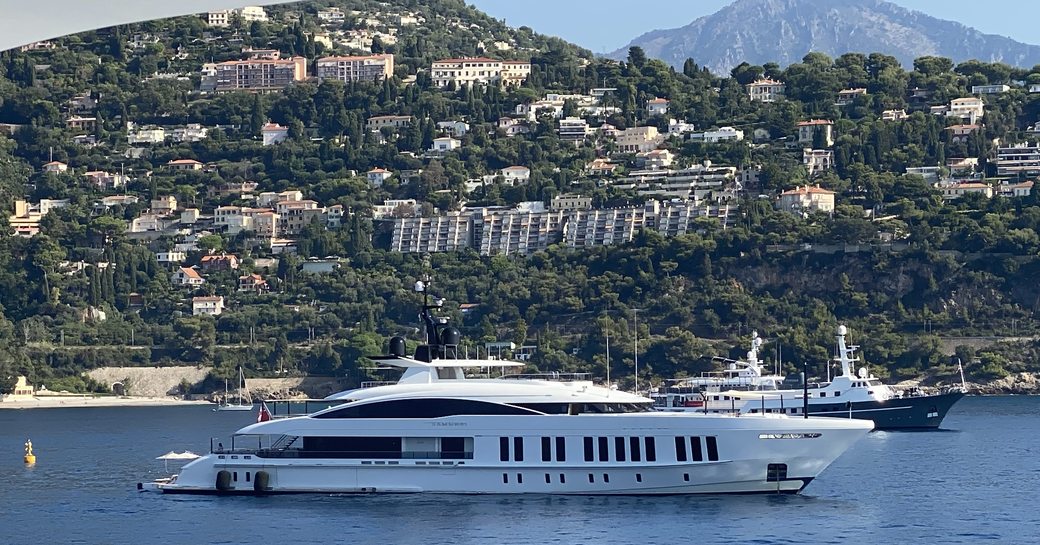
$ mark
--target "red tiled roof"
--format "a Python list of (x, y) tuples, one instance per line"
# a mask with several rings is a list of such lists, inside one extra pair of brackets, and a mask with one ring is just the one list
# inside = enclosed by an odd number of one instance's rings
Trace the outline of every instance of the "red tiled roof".
[(202, 279), (202, 278), (195, 269), (182, 267), (180, 270), (187, 278), (192, 279)]

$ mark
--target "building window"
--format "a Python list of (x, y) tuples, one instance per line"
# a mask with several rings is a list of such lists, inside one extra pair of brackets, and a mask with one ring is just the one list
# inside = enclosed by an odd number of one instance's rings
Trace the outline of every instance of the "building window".
[(615, 437), (615, 455), (616, 461), (621, 462), (626, 461), (626, 457), (625, 442), (624, 437)]
[(586, 462), (590, 462), (594, 461), (593, 446), (593, 439), (590, 437), (584, 437), (584, 458)]
[(706, 441), (709, 461), (718, 461), (719, 457), (717, 443), (717, 438), (714, 436), (706, 437)]

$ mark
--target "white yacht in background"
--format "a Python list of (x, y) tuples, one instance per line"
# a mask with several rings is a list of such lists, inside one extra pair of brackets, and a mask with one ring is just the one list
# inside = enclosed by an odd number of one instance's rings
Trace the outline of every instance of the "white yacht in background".
[[(865, 419), (873, 421), (876, 429), (918, 429), (937, 428), (949, 410), (965, 393), (959, 389), (932, 395), (924, 395), (916, 391), (897, 391), (884, 384), (863, 366), (854, 372), (858, 346), (846, 344), (847, 328), (842, 324), (837, 331), (837, 355), (835, 359), (841, 368), (841, 374), (827, 382), (818, 384), (803, 384), (800, 375), (776, 385), (766, 381), (763, 388), (704, 388), (687, 394), (689, 398), (696, 400), (696, 405), (657, 406), (659, 410), (676, 411), (692, 411), (711, 414), (770, 414), (803, 415), (807, 406), (809, 416), (832, 417), (850, 419)], [(752, 350), (749, 361), (756, 353)]]
[(751, 347), (744, 360), (713, 358), (713, 360), (722, 362), (725, 366), (723, 370), (703, 373), (698, 377), (688, 377), (670, 380), (669, 384), (651, 391), (650, 396), (654, 401), (654, 406), (660, 410), (671, 409), (694, 409), (703, 408), (706, 392), (737, 390), (766, 391), (779, 389), (784, 380), (782, 375), (767, 373), (757, 355), (763, 342), (756, 332), (752, 332)]
[(431, 313), (441, 305), (424, 305), (421, 313), (428, 341), (407, 358), (401, 337), (390, 340), (391, 355), (376, 359), (382, 365), (404, 371), (397, 384), (350, 390), (324, 400), (328, 407), (303, 416), (277, 417), (241, 428), (229, 442), (185, 466), (174, 479), (138, 486), (168, 493), (205, 494), (332, 493), (392, 493), (425, 492), (476, 494), (616, 494), (797, 493), (873, 427), (867, 421), (786, 417), (781, 415), (739, 417), (653, 411), (651, 399), (594, 385), (590, 381), (484, 378), (466, 378), (466, 369), (522, 366), (512, 362), (458, 358), (459, 332)]

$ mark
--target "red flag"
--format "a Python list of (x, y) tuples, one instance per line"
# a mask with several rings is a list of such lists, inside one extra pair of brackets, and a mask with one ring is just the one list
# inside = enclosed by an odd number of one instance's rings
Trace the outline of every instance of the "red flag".
[(259, 412), (257, 418), (257, 422), (263, 422), (271, 420), (271, 414), (266, 404), (266, 401), (262, 401)]

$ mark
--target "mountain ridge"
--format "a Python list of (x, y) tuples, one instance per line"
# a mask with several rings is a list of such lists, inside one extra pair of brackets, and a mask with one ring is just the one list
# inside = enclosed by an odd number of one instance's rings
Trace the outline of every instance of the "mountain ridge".
[(624, 47), (609, 54), (611, 58), (624, 59), (632, 46), (642, 47), (648, 55), (680, 68), (688, 57), (718, 74), (728, 73), (731, 68), (745, 61), (754, 64), (774, 62), (784, 65), (799, 61), (809, 51), (818, 51), (834, 56), (849, 52), (878, 52), (895, 56), (903, 65), (910, 66), (915, 58), (928, 55), (948, 57), (957, 62), (973, 59), (1029, 67), (1040, 63), (1040, 46), (1018, 42), (1008, 37), (984, 33), (960, 23), (941, 19), (882, 0), (738, 0), (722, 9), (679, 28), (653, 30), (637, 37)]

